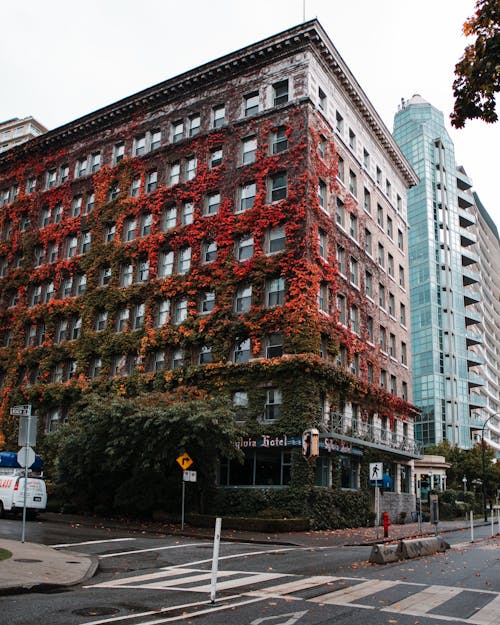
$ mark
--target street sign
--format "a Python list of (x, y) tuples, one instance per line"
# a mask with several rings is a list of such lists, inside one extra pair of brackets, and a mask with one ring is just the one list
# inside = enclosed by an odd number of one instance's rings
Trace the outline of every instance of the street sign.
[(183, 470), (185, 470), (189, 468), (193, 463), (193, 461), (190, 456), (186, 452), (180, 456), (176, 459), (177, 462)]
[(23, 446), (17, 454), (17, 460), (20, 466), (24, 468), (29, 468), (35, 461), (35, 453), (33, 449), (28, 446)]
[[(18, 444), (20, 447), (27, 446), (35, 446), (37, 437), (37, 415), (21, 415), (19, 419), (19, 425)], [(31, 406), (28, 407), (31, 409)]]
[(197, 472), (195, 471), (184, 470), (183, 473), (183, 481), (188, 482), (196, 482), (197, 480)]
[(383, 477), (383, 463), (379, 462), (375, 463), (370, 463), (369, 466), (369, 476), (370, 481), (382, 481)]
[(31, 414), (31, 410), (32, 406), (30, 405), (19, 405), (12, 407), (10, 410), (10, 414), (14, 416), (30, 416)]

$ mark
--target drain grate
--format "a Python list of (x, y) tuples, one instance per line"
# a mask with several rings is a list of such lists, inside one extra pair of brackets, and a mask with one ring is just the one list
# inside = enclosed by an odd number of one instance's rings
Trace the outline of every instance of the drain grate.
[(38, 559), (22, 558), (17, 558), (13, 560), (14, 562), (29, 563), (36, 563), (41, 562), (43, 561)]

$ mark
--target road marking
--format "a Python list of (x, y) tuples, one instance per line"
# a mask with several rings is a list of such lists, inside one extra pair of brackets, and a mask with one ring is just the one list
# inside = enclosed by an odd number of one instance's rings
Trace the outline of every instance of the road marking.
[[(223, 560), (227, 560), (251, 556), (263, 555), (275, 553), (282, 553), (295, 550), (295, 548), (291, 547), (287, 548), (272, 549), (235, 554), (224, 556), (219, 557), (219, 561)], [(177, 565), (173, 565), (173, 567), (181, 568), (185, 566), (194, 566), (208, 563), (212, 563), (212, 558), (207, 558), (209, 559), (200, 560)], [(210, 545), (214, 545), (211, 542)]]
[[(263, 617), (257, 619), (251, 622), (250, 625), (260, 625), (265, 622), (274, 621), (280, 620), (280, 623), (276, 623), (275, 625), (293, 625), (307, 613), (307, 609), (306, 611), (297, 612)], [(285, 621), (281, 621), (281, 619), (285, 618), (290, 617)]]
[(136, 550), (118, 552), (110, 554), (106, 554), (98, 555), (98, 558), (102, 559), (106, 558), (115, 557), (145, 553), (155, 551), (195, 547), (206, 546), (212, 546), (213, 543), (187, 543), (183, 544), (152, 548)]
[(406, 598), (396, 602), (382, 609), (382, 611), (399, 612), (416, 616), (421, 616), (425, 615), (431, 610), (459, 594), (465, 590), (461, 588), (433, 585)]
[(468, 619), (466, 619), (466, 622), (471, 623), (475, 625), (497, 625), (499, 621), (500, 609), (500, 595), (499, 595)]
[(286, 583), (268, 587), (249, 593), (253, 596), (266, 596), (273, 595), (283, 597), (289, 596), (296, 592), (303, 590), (330, 583), (343, 578), (328, 576), (314, 576), (297, 580)]
[(86, 541), (75, 543), (71, 543), (59, 544), (49, 545), (50, 547), (55, 548), (60, 548), (87, 545), (105, 543), (112, 542), (129, 541), (133, 541), (137, 538), (115, 538), (113, 539), (106, 539), (100, 540)]
[(355, 601), (375, 593), (382, 591), (395, 585), (395, 581), (383, 580), (370, 580), (365, 582), (310, 599), (313, 603), (341, 605), (351, 605), (355, 607), (372, 608), (372, 606), (360, 605), (356, 604)]

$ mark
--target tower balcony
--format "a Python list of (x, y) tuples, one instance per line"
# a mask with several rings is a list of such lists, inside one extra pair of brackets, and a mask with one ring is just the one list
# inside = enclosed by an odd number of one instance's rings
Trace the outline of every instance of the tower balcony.
[(475, 272), (468, 269), (463, 269), (462, 271), (463, 285), (465, 286), (469, 286), (480, 282), (480, 277), (478, 272)]
[(467, 350), (467, 365), (468, 367), (477, 366), (483, 365), (485, 361), (483, 356), (471, 350)]
[(465, 306), (469, 306), (474, 304), (478, 304), (481, 300), (480, 294), (475, 291), (471, 289), (464, 289), (464, 302)]
[(468, 266), (479, 262), (479, 258), (477, 254), (474, 253), (466, 248), (462, 248), (461, 252), (462, 260), (462, 266)]
[(465, 210), (461, 209), (460, 208), (458, 212), (459, 214), (459, 221), (460, 227), (464, 228), (468, 228), (476, 223), (476, 217), (469, 212)]
[(475, 311), (468, 308), (466, 308), (465, 311), (465, 325), (468, 326), (476, 324), (480, 324), (482, 322), (482, 318), (481, 314)]
[(482, 408), (486, 407), (487, 400), (486, 402), (487, 397), (476, 392), (471, 392), (468, 397), (469, 405), (470, 409)]
[(470, 347), (474, 345), (479, 345), (483, 343), (483, 339), (482, 335), (478, 333), (473, 331), (467, 330), (466, 333), (466, 341), (467, 347)]
[(457, 185), (458, 189), (464, 190), (468, 190), (472, 187), (472, 183), (469, 177), (462, 171), (458, 168), (457, 167), (456, 173), (456, 177)]
[(460, 236), (461, 246), (463, 247), (467, 247), (469, 246), (477, 243), (477, 237), (473, 232), (466, 229), (461, 228), (460, 231)]
[(484, 378), (481, 376), (477, 374), (470, 372), (468, 374), (468, 383), (469, 389), (477, 387), (484, 386)]
[(474, 205), (473, 196), (459, 189), (457, 189), (457, 196), (459, 208), (466, 209)]

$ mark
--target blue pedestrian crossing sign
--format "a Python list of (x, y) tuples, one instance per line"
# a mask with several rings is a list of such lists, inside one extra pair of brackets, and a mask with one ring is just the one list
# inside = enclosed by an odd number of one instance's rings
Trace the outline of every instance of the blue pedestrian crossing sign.
[(379, 462), (375, 463), (369, 463), (369, 476), (370, 482), (372, 486), (378, 486), (382, 485), (383, 475), (383, 463)]

